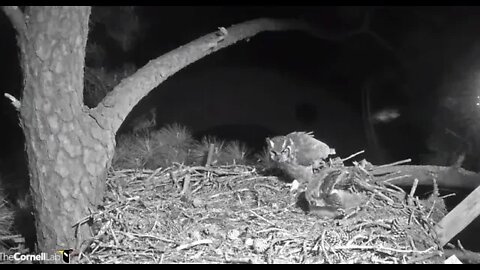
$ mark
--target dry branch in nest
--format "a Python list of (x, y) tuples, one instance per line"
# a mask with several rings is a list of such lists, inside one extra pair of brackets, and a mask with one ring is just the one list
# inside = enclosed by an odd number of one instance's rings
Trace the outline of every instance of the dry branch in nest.
[(186, 166), (179, 164), (163, 169), (151, 170), (117, 170), (110, 173), (107, 182), (107, 191), (103, 207), (86, 219), (91, 220), (93, 237), (88, 246), (76, 259), (82, 263), (306, 263), (413, 263), (440, 262), (445, 260), (433, 229), (435, 225), (446, 213), (443, 200), (434, 194), (425, 201), (390, 184), (376, 181), (371, 172), (374, 167), (364, 161), (355, 163), (351, 166), (335, 165), (337, 169), (348, 170), (356, 192), (363, 194), (368, 200), (335, 219), (319, 216), (300, 207), (301, 194), (293, 195), (287, 186), (276, 177), (260, 175), (254, 167), (242, 165), (222, 166)]

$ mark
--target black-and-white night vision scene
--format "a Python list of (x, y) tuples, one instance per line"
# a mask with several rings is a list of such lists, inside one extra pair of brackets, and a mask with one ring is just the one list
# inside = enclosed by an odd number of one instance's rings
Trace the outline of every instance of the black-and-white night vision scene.
[(111, 263), (300, 264), (480, 264), (480, 18), (480, 7), (442, 6), (251, 6), (2, 6), (0, 12), (0, 126), (0, 262), (8, 264), (107, 264)]

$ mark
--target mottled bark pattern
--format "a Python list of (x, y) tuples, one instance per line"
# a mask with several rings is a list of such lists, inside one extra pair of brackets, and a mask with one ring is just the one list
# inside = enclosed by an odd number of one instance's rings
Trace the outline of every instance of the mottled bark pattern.
[(88, 30), (89, 7), (29, 7), (25, 13), (27, 29), (25, 34), (27, 42), (20, 45), (21, 49), (21, 60), (25, 81), (25, 86), (21, 109), (22, 124), (25, 133), (31, 181), (31, 189), (34, 200), (38, 247), (41, 251), (50, 252), (64, 248), (77, 248), (89, 235), (88, 227), (84, 225), (79, 228), (77, 236), (72, 225), (89, 214), (89, 208), (93, 209), (102, 199), (106, 174), (114, 149), (114, 133), (101, 129), (95, 120), (89, 116), (87, 111), (83, 106), (83, 76), (85, 52)]

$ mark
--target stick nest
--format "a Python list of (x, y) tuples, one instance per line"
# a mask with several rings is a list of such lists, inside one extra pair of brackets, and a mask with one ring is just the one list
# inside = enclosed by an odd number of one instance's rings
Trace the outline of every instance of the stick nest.
[(375, 176), (358, 163), (344, 168), (355, 172), (355, 181), (362, 186), (361, 192), (368, 197), (368, 201), (339, 219), (320, 218), (301, 207), (300, 196), (291, 193), (288, 186), (276, 177), (263, 175), (254, 167), (245, 165), (192, 167), (176, 164), (168, 168), (153, 170), (117, 170), (110, 172), (103, 206), (88, 218), (92, 225), (93, 236), (87, 248), (80, 252), (78, 259), (80, 263), (434, 263), (443, 262), (443, 252), (437, 242), (433, 227), (446, 213), (445, 206), (437, 191), (424, 200), (386, 182), (377, 182)]

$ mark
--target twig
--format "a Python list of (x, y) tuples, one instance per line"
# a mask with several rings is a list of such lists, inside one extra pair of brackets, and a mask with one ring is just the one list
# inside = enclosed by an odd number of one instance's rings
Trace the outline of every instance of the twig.
[(292, 235), (292, 233), (284, 229), (273, 227), (275, 228), (269, 228), (261, 230), (255, 232), (255, 234), (257, 234), (273, 231), (280, 231), (290, 235)]
[(436, 200), (434, 200), (430, 209), (426, 217), (428, 219), (433, 212), (433, 210), (436, 204)]
[(415, 247), (415, 243), (412, 237), (410, 236), (412, 235), (408, 235), (408, 239), (410, 243), (411, 248), (414, 250), (418, 250), (416, 246)]
[(456, 193), (449, 193), (451, 194), (447, 194), (443, 196), (438, 197), (441, 199), (444, 199), (449, 197), (456, 196)]
[(413, 200), (416, 189), (418, 185), (419, 180), (416, 178), (415, 178), (407, 200), (407, 204), (409, 205), (413, 205)]
[(365, 152), (365, 150), (362, 150), (349, 156), (343, 159), (342, 158), (342, 162), (344, 162), (352, 158)]
[(180, 177), (182, 173), (186, 173), (190, 172), (191, 173), (199, 171), (206, 172), (212, 172), (221, 175), (243, 175), (252, 174), (253, 170), (251, 171), (235, 172), (230, 168), (224, 168), (224, 166), (221, 167), (217, 166), (213, 167), (199, 166), (192, 166), (194, 167), (181, 168), (175, 171), (175, 173), (179, 175)]
[(182, 196), (189, 196), (190, 180), (190, 176), (188, 173), (184, 178), (183, 188), (180, 194)]
[[(96, 245), (90, 253), (90, 256), (94, 255), (94, 253), (96, 253), (101, 246), (101, 244), (97, 244), (99, 245)], [(80, 251), (80, 254), (84, 254), (84, 251)]]
[(86, 216), (85, 216), (72, 225), (72, 228), (78, 227), (84, 224), (93, 219), (95, 214), (99, 214), (94, 212), (92, 212), (89, 208), (90, 214)]
[(399, 192), (403, 194), (405, 194), (405, 191), (401, 188), (395, 185), (388, 182), (385, 183), (385, 184), (395, 189)]
[(119, 246), (120, 244), (112, 227), (110, 226), (109, 228), (112, 236), (114, 240), (115, 244), (115, 245)]
[(410, 175), (401, 175), (399, 176), (398, 176), (391, 178), (381, 181), (382, 182), (388, 182), (393, 181), (404, 178), (412, 176)]
[(134, 236), (144, 238), (151, 238), (165, 242), (170, 243), (175, 243), (175, 241), (168, 239), (152, 235), (147, 234), (129, 233), (123, 232), (119, 232), (129, 237)]
[(93, 264), (93, 263), (90, 259), (85, 253), (81, 251), (79, 254), (78, 261), (81, 261), (82, 258), (84, 258), (89, 262), (87, 263)]
[(192, 192), (191, 190), (191, 194), (194, 194), (204, 186), (204, 185), (205, 184), (201, 183), (197, 186), (199, 187), (196, 187)]
[(210, 239), (205, 239), (201, 240), (195, 241), (194, 242), (186, 244), (181, 245), (176, 248), (177, 251), (180, 251), (185, 249), (189, 249), (195, 246), (200, 245), (208, 244), (212, 244), (214, 242)]
[(236, 193), (237, 199), (239, 201), (240, 205), (243, 205), (242, 199), (241, 198), (239, 194), (240, 193)]
[(350, 230), (358, 230), (367, 227), (377, 226), (385, 229), (389, 229), (392, 227), (389, 225), (385, 224), (385, 221), (383, 220), (377, 220), (379, 221), (371, 222), (363, 222), (359, 224), (357, 224), (351, 227)]
[(416, 178), (415, 177), (410, 193), (410, 197), (412, 197), (413, 198), (417, 187), (418, 185), (419, 180)]
[(434, 247), (431, 247), (425, 250), (414, 250), (410, 249), (406, 250), (397, 249), (385, 247), (368, 246), (364, 245), (346, 245), (342, 246), (336, 246), (332, 248), (342, 250), (354, 249), (367, 250), (372, 250), (382, 252), (386, 252), (407, 253), (415, 253), (422, 254), (430, 252)]
[(394, 203), (394, 201), (390, 198), (379, 191), (377, 190), (375, 190), (374, 194), (380, 197), (386, 201), (388, 201), (386, 202), (390, 205), (393, 205)]
[(461, 243), (460, 239), (457, 240), (457, 245), (461, 251), (465, 251), (466, 250)]
[(273, 226), (276, 226), (274, 223), (261, 216), (250, 209), (248, 211), (250, 212), (259, 218), (263, 220), (269, 224)]
[(150, 181), (154, 176), (162, 170), (162, 168), (160, 167), (156, 169), (145, 181), (146, 182)]
[(321, 245), (322, 251), (326, 261), (330, 264), (332, 264), (331, 260), (330, 259), (326, 250), (325, 244), (325, 240), (326, 230), (323, 230), (321, 237)]
[(387, 164), (376, 166), (375, 165), (374, 170), (387, 167), (393, 166), (397, 165), (411, 162), (411, 159), (406, 159), (404, 160), (403, 160)]
[(412, 220), (419, 225), (419, 223), (415, 216), (415, 209), (409, 209), (411, 210), (408, 220), (408, 224), (410, 225), (412, 221)]

